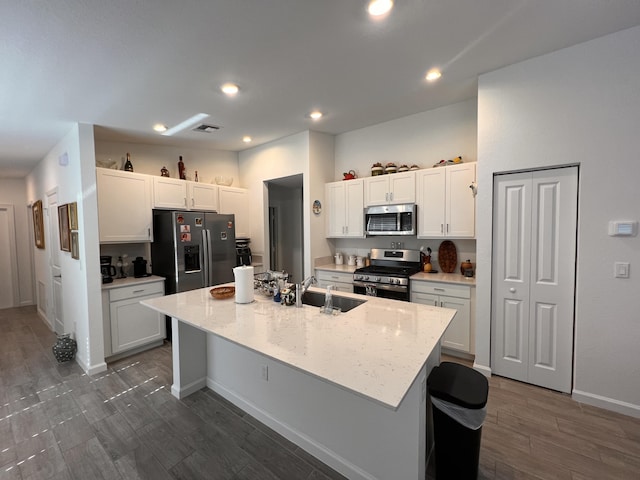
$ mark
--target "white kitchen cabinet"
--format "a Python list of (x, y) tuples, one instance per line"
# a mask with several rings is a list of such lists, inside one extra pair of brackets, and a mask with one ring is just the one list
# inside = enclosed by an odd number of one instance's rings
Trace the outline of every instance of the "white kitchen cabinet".
[(370, 206), (392, 204), (411, 204), (416, 202), (415, 171), (383, 175), (374, 176), (364, 179), (364, 202), (365, 206)]
[(453, 309), (458, 310), (456, 315), (442, 337), (442, 346), (447, 348), (466, 353), (471, 353), (471, 287), (464, 285), (459, 285), (411, 280), (411, 302)]
[(325, 185), (326, 236), (334, 238), (338, 237), (356, 237), (360, 238), (364, 237), (364, 210), (363, 195), (364, 181), (360, 179), (329, 183)]
[(108, 289), (110, 337), (110, 345), (105, 345), (107, 356), (113, 355), (154, 343), (161, 344), (166, 335), (165, 317), (152, 309), (141, 305), (140, 301), (164, 295), (164, 278), (154, 282), (117, 287)]
[(317, 287), (321, 288), (325, 288), (329, 285), (334, 285), (334, 291), (343, 292), (353, 293), (353, 274), (345, 272), (335, 272), (324, 270), (316, 270)]
[(212, 211), (219, 211), (219, 202), (218, 198), (219, 192), (219, 187), (216, 185), (206, 184), (197, 182), (187, 181), (188, 204), (187, 207), (189, 210)]
[(470, 186), (475, 182), (476, 174), (476, 163), (465, 163), (451, 166), (420, 170), (416, 173), (418, 217), (418, 238), (473, 238), (475, 234), (475, 197)]
[(173, 178), (153, 176), (153, 204), (154, 208), (171, 209), (187, 209), (187, 182), (183, 180)]
[(152, 176), (153, 182), (153, 207), (159, 209), (179, 209), (209, 211), (218, 211), (218, 186), (172, 178)]
[(96, 168), (96, 176), (98, 204), (99, 238), (101, 243), (116, 243), (149, 242), (153, 240), (152, 217), (152, 183), (151, 176), (116, 170)]
[(248, 192), (246, 189), (224, 186), (219, 186), (219, 213), (226, 214), (235, 214), (236, 238), (250, 237), (250, 208), (248, 198)]

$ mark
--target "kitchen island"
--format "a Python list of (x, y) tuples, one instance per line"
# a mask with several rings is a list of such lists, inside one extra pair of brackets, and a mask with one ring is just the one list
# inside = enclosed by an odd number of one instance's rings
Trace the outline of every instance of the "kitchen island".
[(439, 341), (455, 314), (455, 310), (350, 294), (339, 295), (368, 300), (351, 311), (332, 316), (320, 313), (317, 307), (285, 307), (257, 294), (255, 302), (243, 305), (235, 304), (234, 299), (214, 300), (206, 288), (148, 300), (143, 304), (173, 318), (173, 395), (182, 398), (206, 386), (212, 389), (347, 477), (355, 479), (424, 479), (427, 445), (426, 376), (439, 361)]

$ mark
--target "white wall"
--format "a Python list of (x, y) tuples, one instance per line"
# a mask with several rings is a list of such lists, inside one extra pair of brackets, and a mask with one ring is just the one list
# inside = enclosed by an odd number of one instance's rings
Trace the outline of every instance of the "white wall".
[(168, 169), (172, 178), (179, 178), (178, 167), (179, 156), (183, 156), (183, 161), (186, 168), (187, 179), (193, 180), (197, 169), (199, 181), (205, 183), (214, 183), (215, 176), (228, 176), (233, 177), (233, 187), (245, 187), (241, 184), (238, 169), (238, 156), (237, 152), (198, 148), (189, 148), (166, 145), (154, 145), (118, 142), (96, 141), (95, 146), (96, 161), (116, 161), (121, 170), (127, 152), (131, 153), (131, 159), (135, 172), (159, 176), (163, 165)]
[[(431, 168), (435, 163), (461, 155), (464, 162), (475, 162), (477, 158), (477, 104), (475, 98), (469, 100), (342, 134), (335, 136), (335, 167), (332, 181), (342, 180), (344, 171), (355, 170), (358, 177), (369, 177), (371, 173), (370, 168), (376, 161), (385, 164), (392, 161), (398, 166), (402, 164), (416, 164), (423, 168)], [(430, 247), (433, 251), (432, 260), (437, 263), (437, 251), (442, 240), (429, 240), (397, 236), (399, 237), (373, 237), (362, 239), (331, 239), (331, 256), (335, 250), (347, 254), (366, 255), (371, 248), (390, 248), (390, 242), (403, 242), (406, 249), (416, 249)], [(476, 262), (475, 240), (453, 240), (457, 248), (459, 261), (469, 259)]]
[(268, 202), (267, 192), (264, 182), (270, 180), (299, 174), (303, 174), (304, 275), (308, 276), (313, 272), (312, 259), (320, 255), (325, 255), (329, 248), (325, 244), (323, 219), (311, 218), (313, 214), (311, 210), (314, 198), (320, 198), (324, 204), (324, 185), (327, 177), (333, 169), (332, 138), (326, 134), (304, 131), (239, 153), (239, 166), (243, 186), (249, 190), (249, 202), (251, 206), (251, 251), (263, 256), (265, 266), (269, 264), (268, 241)]
[[(60, 252), (60, 261), (63, 289), (64, 332), (73, 332), (78, 344), (77, 362), (89, 373), (96, 373), (105, 369), (102, 324), (100, 271), (99, 264), (95, 164), (92, 125), (77, 124), (45, 157), (26, 178), (27, 199), (30, 203), (41, 199), (46, 206), (46, 193), (57, 188), (58, 205), (77, 202), (79, 234), (79, 260), (72, 259), (69, 252)], [(49, 268), (50, 244), (44, 250), (34, 249), (36, 282), (42, 282), (46, 287), (48, 299), (52, 298), (51, 272)], [(65, 153), (68, 155), (68, 166), (59, 165), (59, 157)], [(53, 314), (50, 299), (46, 311), (50, 324)]]
[[(640, 87), (640, 26), (552, 53), (481, 76), (479, 80), (478, 105), (478, 149), (477, 246), (478, 250), (476, 363), (487, 368), (490, 362), (492, 183), (494, 172), (576, 163), (580, 164), (578, 244), (575, 328), (574, 398), (640, 417), (640, 390), (638, 386), (640, 358), (639, 340), (640, 242), (640, 237), (626, 238), (608, 237), (607, 221), (618, 219), (640, 220), (640, 166), (638, 156), (640, 149)], [(612, 278), (614, 261), (631, 262), (631, 279)]]
[(31, 251), (34, 245), (31, 234), (32, 228), (32, 220), (31, 211), (28, 206), (25, 179), (6, 179), (0, 178), (0, 204), (10, 205), (14, 206), (14, 218), (16, 238), (17, 261), (18, 277), (11, 280), (18, 288), (18, 302), (15, 306), (22, 306), (35, 304), (35, 297), (33, 288), (32, 257)]

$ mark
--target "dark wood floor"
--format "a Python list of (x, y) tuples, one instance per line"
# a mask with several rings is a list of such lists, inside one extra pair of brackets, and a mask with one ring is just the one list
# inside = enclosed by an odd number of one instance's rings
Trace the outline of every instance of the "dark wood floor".
[[(57, 364), (51, 352), (55, 337), (37, 316), (34, 308), (0, 310), (3, 346), (0, 352), (0, 480), (17, 479), (197, 479), (292, 479), (323, 480), (344, 478), (206, 388), (181, 401), (170, 395), (171, 373), (170, 346), (160, 347), (109, 365), (107, 372), (89, 378), (74, 362)], [(640, 479), (640, 420), (575, 403), (570, 397), (494, 376), (490, 381), (488, 413), (483, 429), (479, 479)]]

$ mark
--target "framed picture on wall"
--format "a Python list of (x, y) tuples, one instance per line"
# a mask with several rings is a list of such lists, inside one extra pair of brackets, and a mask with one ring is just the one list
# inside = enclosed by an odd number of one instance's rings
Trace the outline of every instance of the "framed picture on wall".
[(34, 226), (34, 233), (35, 243), (36, 247), (40, 249), (44, 249), (45, 247), (44, 226), (43, 221), (43, 212), (42, 201), (38, 200), (33, 204), (32, 209), (33, 218)]
[(73, 259), (79, 259), (79, 246), (78, 231), (71, 231), (70, 237), (71, 245), (71, 255)]
[(69, 220), (70, 230), (78, 230), (78, 225), (77, 206), (77, 202), (75, 202), (68, 204), (69, 206), (68, 212), (69, 218)]
[(68, 208), (68, 204), (65, 204), (58, 207), (58, 221), (59, 227), (60, 249), (63, 251), (70, 252), (70, 234)]

